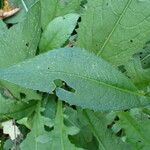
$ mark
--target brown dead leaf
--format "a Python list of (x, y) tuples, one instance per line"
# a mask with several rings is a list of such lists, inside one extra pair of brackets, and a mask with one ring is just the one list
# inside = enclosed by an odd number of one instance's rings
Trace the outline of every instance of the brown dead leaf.
[(8, 0), (4, 0), (4, 5), (3, 9), (0, 9), (0, 19), (4, 19), (9, 17), (17, 13), (20, 9), (21, 8), (12, 8), (10, 5)]

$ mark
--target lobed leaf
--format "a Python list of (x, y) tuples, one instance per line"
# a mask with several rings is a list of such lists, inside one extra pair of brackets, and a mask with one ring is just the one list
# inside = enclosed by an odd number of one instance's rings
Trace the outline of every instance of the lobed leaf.
[[(45, 150), (49, 149), (49, 145), (51, 144), (47, 143), (42, 143), (37, 140), (38, 137), (42, 135), (47, 133), (48, 132), (44, 129), (44, 125), (46, 124), (47, 117), (46, 119), (45, 117), (41, 115), (41, 111), (40, 102), (38, 103), (37, 104), (35, 108), (35, 114), (32, 120), (33, 124), (30, 134), (29, 132), (26, 138), (21, 144), (20, 146), (21, 150), (34, 150), (32, 149), (37, 150)], [(50, 122), (50, 118), (49, 120), (48, 118), (49, 124), (51, 124)]]
[(137, 120), (133, 117), (127, 112), (121, 112), (119, 113), (118, 114), (118, 115), (120, 119), (117, 123), (118, 126), (125, 130), (126, 138), (126, 140), (127, 142), (132, 144), (136, 149), (139, 149), (148, 150), (150, 146), (149, 133), (150, 135), (150, 127), (149, 129), (150, 122), (148, 119), (147, 121), (145, 120), (139, 121)]
[(65, 126), (64, 121), (63, 110), (62, 106), (62, 102), (59, 101), (58, 103), (56, 116), (55, 118), (54, 125), (54, 129), (50, 134), (44, 135), (40, 138), (42, 139), (43, 137), (46, 141), (47, 138), (47, 143), (48, 141), (50, 145), (50, 149), (55, 150), (55, 149), (62, 150), (83, 150), (82, 148), (78, 148), (69, 141), (68, 135), (73, 135), (77, 133), (78, 131), (76, 127), (69, 127)]
[(91, 111), (84, 111), (84, 114), (85, 118), (88, 122), (91, 130), (97, 139), (99, 143), (99, 150), (103, 149), (104, 150), (122, 150), (131, 149), (131, 147), (127, 144), (122, 142), (121, 139), (120, 139), (112, 133), (111, 132), (107, 127), (107, 120), (105, 114), (99, 113), (94, 113)]

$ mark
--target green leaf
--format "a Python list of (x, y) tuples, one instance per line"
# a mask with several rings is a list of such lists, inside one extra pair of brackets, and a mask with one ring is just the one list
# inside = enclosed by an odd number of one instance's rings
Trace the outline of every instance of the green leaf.
[(4, 4), (2, 3), (4, 3), (3, 0), (0, 0), (0, 9), (2, 9)]
[(125, 130), (126, 137), (126, 141), (132, 144), (137, 148), (135, 149), (139, 149), (148, 150), (150, 146), (150, 141), (149, 137), (150, 133), (150, 122), (147, 118), (147, 121), (141, 120), (143, 121), (139, 121), (134, 118), (127, 112), (121, 112), (119, 113), (118, 114), (120, 119), (117, 124), (119, 126)]
[[(40, 6), (39, 2), (37, 2), (28, 13), (25, 20), (22, 22), (16, 25), (15, 25), (9, 29), (8, 30), (6, 26), (5, 29), (3, 24), (3, 28), (4, 28), (0, 33), (1, 36), (0, 41), (0, 57), (1, 55), (0, 63), (0, 67), (2, 68), (12, 65), (21, 61), (27, 58), (32, 57), (35, 55), (37, 46), (39, 41), (40, 35), (40, 15), (39, 17), (40, 11)], [(13, 54), (13, 58), (12, 56)]]
[(13, 142), (13, 141), (9, 139), (7, 140), (6, 140), (3, 147), (1, 148), (3, 149), (0, 149), (1, 150), (8, 150), (12, 148), (13, 148), (14, 143)]
[(143, 88), (147, 88), (148, 85), (150, 85), (150, 68), (148, 69), (143, 69), (140, 61), (137, 57), (135, 57), (129, 62), (125, 66), (127, 76), (129, 76), (132, 81), (133, 79), (134, 84), (138, 87), (142, 89)]
[(99, 150), (120, 150), (125, 149), (123, 150), (130, 149), (130, 147), (126, 144), (121, 141), (121, 139), (120, 139), (116, 136), (111, 133), (111, 132), (107, 127), (108, 123), (107, 125), (107, 120), (105, 114), (99, 113), (95, 113), (91, 111), (84, 111), (84, 115), (88, 122), (91, 129), (91, 130), (95, 136), (99, 143)]
[[(26, 18), (20, 23), (11, 27), (10, 29), (7, 29), (6, 25), (1, 21), (0, 22), (0, 34), (1, 38), (0, 39), (0, 55), (1, 59), (0, 60), (0, 68), (4, 68), (17, 63), (24, 60), (25, 59), (33, 57), (35, 55), (37, 47), (39, 42), (40, 36), (40, 15), (39, 17), (40, 11), (40, 5), (38, 1), (35, 5), (33, 5), (27, 14)], [(4, 82), (0, 81), (0, 86), (2, 86), (8, 89), (16, 98), (20, 99), (20, 93), (25, 93), (27, 99), (39, 99), (39, 96), (34, 92), (33, 91), (21, 88), (18, 88), (18, 86), (13, 85), (6, 82)]]
[(60, 101), (58, 104), (56, 118), (55, 116), (54, 130), (50, 132), (47, 132), (44, 128), (45, 123), (46, 125), (45, 118), (46, 117), (41, 116), (40, 111), (41, 113), (41, 109), (40, 105), (37, 106), (36, 113), (34, 117), (32, 130), (31, 131), (27, 136), (27, 137), (23, 142), (21, 145), (21, 150), (34, 150), (32, 149), (40, 150), (54, 149), (60, 150), (79, 149), (72, 144), (70, 142), (68, 138), (68, 134), (74, 134), (75, 130), (69, 130), (74, 128), (69, 128), (64, 125), (63, 120), (63, 113), (62, 104)]
[(59, 97), (67, 102), (72, 105), (80, 106), (83, 108), (89, 108), (95, 110), (105, 111), (110, 110), (120, 110), (127, 109), (135, 107), (139, 107), (147, 105), (150, 103), (149, 98), (144, 96), (144, 94), (137, 90), (133, 83), (121, 73), (105, 61), (102, 59), (84, 50), (76, 48), (65, 48), (54, 50), (49, 52), (38, 56), (34, 58), (5, 69), (0, 69), (0, 79), (8, 81), (19, 85), (23, 87), (50, 93), (57, 87), (54, 83), (55, 80), (60, 79), (66, 82), (69, 86), (73, 88), (75, 92), (70, 92), (65, 90), (61, 88), (57, 88), (56, 92)]
[(142, 49), (135, 55), (138, 56), (140, 58), (142, 65), (143, 68), (146, 69), (150, 68), (150, 41), (146, 42), (146, 43), (143, 49)]
[[(35, 114), (32, 120), (33, 121), (33, 125), (31, 131), (27, 136), (25, 140), (22, 142), (20, 146), (21, 150), (48, 150), (50, 145), (48, 144), (50, 143), (42, 143), (36, 139), (38, 138), (38, 137), (44, 134), (47, 134), (47, 132), (44, 128), (45, 123), (46, 125), (47, 118), (46, 118), (41, 115), (41, 111), (40, 102), (39, 102), (36, 107)], [(49, 119), (48, 119), (49, 121), (51, 120)]]
[(19, 101), (17, 101), (13, 99), (8, 99), (4, 98), (0, 93), (0, 119), (4, 118), (5, 119), (14, 117), (13, 118), (19, 119), (25, 116), (27, 116), (31, 114), (34, 110), (35, 104), (36, 106), (36, 101), (32, 101), (27, 103)]
[(42, 102), (43, 102), (42, 107), (45, 108), (42, 114), (44, 115), (42, 116), (52, 119), (56, 118), (55, 117), (57, 105), (56, 104), (56, 99), (57, 99), (55, 95), (50, 95), (48, 94), (44, 99)]
[(9, 97), (9, 95), (15, 99), (21, 99), (25, 101), (34, 100), (41, 100), (41, 95), (37, 93), (37, 92), (30, 89), (23, 88), (17, 85), (12, 84), (12, 83), (0, 81), (0, 89), (3, 89), (3, 91), (7, 91), (9, 92), (4, 95), (7, 97)]
[(78, 148), (69, 141), (68, 136), (69, 135), (73, 135), (77, 133), (79, 131), (75, 128), (77, 127), (68, 127), (64, 125), (64, 116), (63, 112), (62, 103), (60, 100), (58, 103), (56, 116), (55, 118), (54, 129), (51, 133), (47, 135), (43, 135), (40, 139), (44, 139), (48, 141), (49, 141), (50, 145), (50, 147), (49, 148), (53, 150), (82, 150), (81, 148)]
[(75, 126), (79, 128), (80, 130), (80, 132), (78, 134), (69, 136), (69, 139), (72, 140), (70, 141), (76, 145), (76, 146), (81, 147), (87, 150), (97, 150), (98, 146), (98, 143), (96, 139), (93, 135), (93, 134), (90, 129), (84, 116), (83, 115), (82, 110), (77, 108), (77, 110), (74, 109), (68, 106), (66, 106), (65, 109), (64, 113), (65, 117), (64, 119), (65, 123), (65, 125), (70, 126)]
[(53, 0), (40, 0), (41, 2), (41, 12), (42, 10), (41, 15), (42, 19), (41, 24), (42, 22), (42, 27), (45, 28), (51, 20), (52, 21), (55, 17), (59, 16), (62, 16), (67, 14), (70, 13), (75, 13), (79, 11), (80, 9), (81, 0), (67, 0), (63, 1)]
[(114, 64), (117, 65), (126, 63), (129, 59), (138, 49), (143, 48), (144, 44), (150, 39), (150, 8), (149, 10), (150, 0), (123, 0), (117, 1), (104, 0), (106, 1), (100, 0), (88, 0), (88, 4), (86, 8), (84, 13), (81, 18), (81, 22), (79, 26), (77, 46), (82, 47), (86, 49), (95, 53), (96, 55), (101, 56), (105, 59)]
[(40, 51), (44, 52), (55, 48), (60, 48), (67, 40), (71, 35), (77, 23), (79, 16), (78, 14), (68, 14), (62, 17), (58, 17), (54, 19), (54, 20), (50, 22), (44, 31), (44, 33), (42, 35), (40, 43)]

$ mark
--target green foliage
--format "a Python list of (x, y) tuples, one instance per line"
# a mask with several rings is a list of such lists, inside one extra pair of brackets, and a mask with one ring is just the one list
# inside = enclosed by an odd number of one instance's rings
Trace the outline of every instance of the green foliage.
[(21, 118), (27, 116), (34, 111), (36, 103), (35, 101), (31, 101), (27, 103), (21, 101), (17, 101), (13, 99), (7, 99), (1, 95), (0, 96), (0, 120), (3, 119), (8, 119), (13, 117), (14, 118), (20, 119)]
[(3, 8), (3, 4), (4, 6), (3, 1), (3, 0), (0, 0), (0, 9)]
[[(36, 51), (40, 38), (40, 21), (39, 23), (40, 16), (37, 14), (40, 14), (40, 4), (38, 3), (36, 3), (29, 11), (27, 14), (25, 19), (20, 23), (8, 29), (5, 23), (4, 25), (4, 22), (0, 21), (0, 30), (1, 28), (0, 37), (1, 35), (0, 42), (0, 57), (1, 55), (0, 63), (0, 67), (3, 68), (4, 68), (17, 63), (26, 59), (29, 58), (33, 57), (35, 55)], [(34, 99), (38, 98), (37, 94), (35, 92), (25, 89), (19, 87), (6, 82), (0, 81), (0, 88), (2, 84), (2, 86), (9, 89), (9, 90), (14, 96), (15, 97), (20, 98), (20, 93), (26, 93), (26, 96), (30, 99)], [(32, 97), (29, 96), (32, 94)]]
[(139, 149), (148, 150), (150, 146), (150, 141), (149, 137), (150, 131), (149, 123), (150, 123), (147, 117), (147, 120), (146, 118), (142, 118), (142, 116), (139, 112), (140, 118), (141, 119), (138, 119), (134, 116), (133, 116), (127, 112), (120, 112), (119, 114), (118, 112), (118, 117), (119, 115), (120, 119), (116, 124), (116, 126), (120, 126), (119, 127), (124, 129), (125, 130), (126, 140), (130, 143), (131, 143), (136, 147), (134, 148)]
[(95, 56), (83, 50), (75, 48), (70, 49), (65, 48), (51, 51), (45, 54), (38, 56), (37, 57), (16, 65), (7, 69), (0, 69), (0, 78), (7, 81), (12, 82), (19, 85), (23, 87), (50, 93), (57, 87), (54, 83), (55, 80), (60, 79), (64, 81), (71, 87), (76, 91), (69, 92), (61, 88), (56, 89), (56, 94), (60, 99), (64, 100), (70, 104), (80, 106), (84, 108), (89, 108), (95, 110), (99, 110), (103, 111), (110, 110), (119, 110), (142, 106), (149, 104), (149, 97), (145, 96), (144, 97), (144, 93), (140, 93), (133, 84), (133, 83), (124, 76), (117, 70), (110, 65), (102, 59)]
[[(2, 31), (0, 33), (1, 38), (0, 39), (0, 50), (1, 48), (0, 55), (1, 56), (0, 63), (0, 67), (2, 68), (7, 67), (11, 65), (15, 64), (27, 58), (32, 57), (35, 55), (37, 46), (39, 41), (40, 35), (40, 26), (39, 22), (40, 16), (39, 17), (40, 9), (39, 3), (36, 3), (29, 11), (27, 14), (25, 20), (20, 23), (14, 26), (9, 29), (7, 27), (1, 20), (0, 23), (0, 27)], [(13, 58), (12, 56), (13, 54)]]
[[(9, 149), (22, 150), (46, 150), (50, 149), (55, 150), (127, 150), (149, 150), (150, 144), (149, 136), (150, 134), (150, 123), (149, 119), (150, 111), (150, 35), (150, 0), (44, 0), (11, 0), (10, 4), (12, 8), (20, 7), (20, 11), (16, 14), (4, 20), (0, 20), (0, 149), (5, 150)], [(13, 140), (3, 132), (3, 122), (14, 119), (14, 131), (10, 132), (16, 134), (16, 126), (20, 129), (20, 134)], [(1, 8), (3, 3), (0, 3)]]
[(66, 15), (66, 14), (78, 12), (80, 9), (81, 0), (60, 0), (62, 1), (58, 0), (40, 0), (41, 4), (41, 14), (42, 16), (41, 20), (42, 26), (44, 29), (49, 23), (51, 21), (56, 17)]
[(128, 63), (127, 63), (125, 67), (127, 71), (126, 70), (127, 75), (132, 79), (130, 80), (134, 80), (132, 81), (138, 86), (136, 87), (142, 88), (147, 87), (150, 83), (150, 68), (146, 69), (143, 69), (141, 63), (139, 59), (135, 57), (136, 58), (134, 58)]
[(75, 147), (75, 145), (71, 144), (71, 143), (68, 138), (68, 135), (73, 135), (77, 133), (78, 132), (78, 128), (72, 126), (70, 127), (65, 126), (64, 123), (64, 116), (62, 107), (62, 103), (60, 100), (58, 103), (56, 117), (54, 121), (54, 130), (52, 130), (52, 132), (48, 135), (44, 135), (41, 137), (39, 137), (39, 141), (40, 139), (42, 143), (42, 140), (44, 140), (43, 142), (47, 140), (50, 145), (49, 148), (52, 149), (61, 149), (70, 150), (68, 149), (77, 150), (83, 150), (80, 148)]
[(119, 140), (119, 137), (118, 139), (110, 132), (112, 131), (109, 131), (107, 127), (108, 123), (108, 122), (104, 114), (98, 113), (94, 113), (91, 111), (84, 111), (84, 115), (88, 122), (91, 129), (93, 133), (97, 139), (99, 143), (99, 149), (103, 149), (108, 150), (106, 149), (117, 150), (130, 149), (130, 147)]
[(64, 44), (68, 39), (73, 31), (77, 23), (79, 16), (78, 14), (68, 14), (62, 17), (57, 17), (57, 18), (50, 22), (44, 31), (41, 38), (40, 45), (40, 51), (42, 52), (50, 50), (55, 48), (59, 48), (64, 45)]
[[(23, 142), (20, 147), (21, 147), (22, 150), (34, 150), (32, 149), (39, 150), (47, 150), (49, 147), (49, 143), (43, 143), (39, 141), (38, 140), (37, 138), (42, 135), (47, 133), (44, 128), (45, 123), (46, 125), (47, 119), (48, 118), (43, 117), (40, 113), (41, 113), (41, 109), (40, 104), (39, 102), (36, 107), (35, 113), (32, 119), (33, 124), (31, 128), (32, 129), (30, 133), (28, 134), (26, 138)], [(49, 119), (48, 119), (49, 123), (51, 120)], [(50, 127), (51, 126), (50, 122), (49, 125), (50, 123)]]
[(128, 61), (132, 54), (134, 54), (138, 49), (143, 47), (145, 43), (149, 40), (150, 31), (149, 30), (150, 26), (149, 17), (150, 13), (149, 9), (150, 1), (148, 0), (143, 1), (139, 0), (119, 0), (121, 1), (116, 0), (112, 1), (106, 0), (88, 0), (87, 8), (83, 14), (82, 21), (79, 26), (77, 47), (79, 46), (93, 52), (99, 56), (102, 56), (103, 58), (116, 65), (124, 63)]

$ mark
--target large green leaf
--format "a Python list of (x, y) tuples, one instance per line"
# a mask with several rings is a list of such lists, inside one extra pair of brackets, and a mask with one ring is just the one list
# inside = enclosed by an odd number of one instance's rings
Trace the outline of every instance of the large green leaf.
[(62, 99), (71, 104), (77, 105), (82, 107), (91, 109), (104, 111), (109, 110), (119, 110), (142, 106), (150, 103), (149, 97), (145, 97), (143, 92), (139, 92), (130, 80), (125, 77), (125, 76), (102, 59), (84, 50), (76, 48), (65, 48), (51, 51), (24, 62), (5, 69), (0, 69), (0, 79), (8, 81), (19, 85), (23, 87), (41, 91), (46, 92), (52, 92), (56, 87), (53, 80), (60, 79), (64, 81), (71, 87), (76, 91), (74, 92), (69, 92), (61, 88), (57, 88), (57, 95)]
[(81, 22), (79, 26), (78, 37), (77, 45), (93, 52), (99, 56), (101, 56), (105, 59), (116, 65), (125, 63), (139, 48), (143, 48), (143, 46), (150, 38), (150, 8), (149, 10), (150, 0), (112, 0), (114, 1), (106, 0), (88, 0), (88, 4), (84, 14), (83, 14), (81, 18)]
[(29, 11), (26, 16), (25, 20), (20, 23), (16, 25), (15, 25), (9, 29), (6, 28), (8, 27), (4, 27), (4, 25), (1, 21), (0, 27), (3, 27), (3, 30), (1, 30), (0, 35), (1, 36), (0, 41), (0, 58), (1, 56), (0, 63), (0, 67), (2, 68), (12, 65), (21, 61), (29, 57), (33, 57), (35, 55), (37, 46), (40, 38), (40, 15), (39, 17), (40, 11), (40, 5), (38, 1)]
[(81, 0), (67, 0), (63, 1), (57, 0), (40, 0), (41, 2), (41, 12), (42, 10), (41, 15), (42, 19), (41, 23), (42, 21), (42, 27), (45, 28), (51, 20), (52, 21), (55, 17), (59, 16), (62, 16), (68, 14), (68, 13), (72, 13), (79, 12), (77, 11), (81, 8), (80, 7)]
[[(8, 30), (6, 26), (1, 20), (0, 23), (0, 68), (4, 68), (17, 63), (24, 60), (24, 59), (32, 57), (35, 55), (37, 47), (39, 42), (40, 36), (40, 15), (39, 17), (40, 11), (40, 3), (38, 2), (30, 8), (28, 12), (25, 19), (22, 22), (15, 25), (9, 29)], [(20, 93), (25, 93), (27, 99), (39, 99), (39, 97), (35, 92), (25, 89), (19, 87), (9, 83), (0, 81), (0, 86), (2, 86), (8, 89), (12, 93), (14, 97), (20, 99)]]
[(111, 132), (107, 127), (108, 123), (107, 125), (107, 120), (105, 114), (99, 113), (95, 113), (91, 111), (84, 111), (84, 115), (88, 122), (91, 129), (91, 130), (97, 139), (99, 143), (99, 150), (123, 150), (130, 149), (130, 147), (126, 144), (121, 141), (121, 139), (120, 139), (116, 136), (111, 133)]
[(60, 48), (67, 40), (71, 35), (77, 23), (79, 16), (78, 14), (68, 14), (62, 17), (58, 17), (54, 19), (54, 20), (50, 22), (44, 31), (41, 38), (40, 45), (40, 51), (44, 52), (55, 48)]

